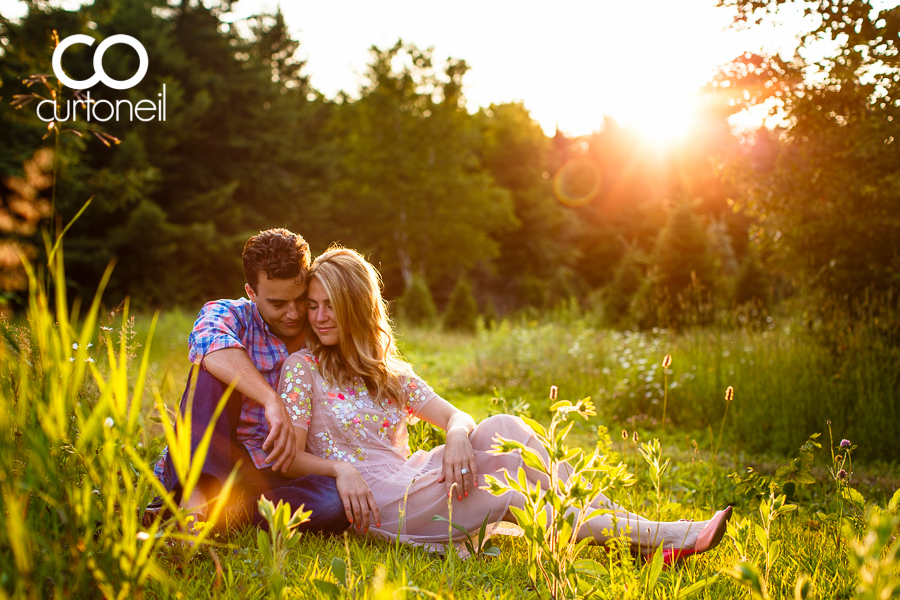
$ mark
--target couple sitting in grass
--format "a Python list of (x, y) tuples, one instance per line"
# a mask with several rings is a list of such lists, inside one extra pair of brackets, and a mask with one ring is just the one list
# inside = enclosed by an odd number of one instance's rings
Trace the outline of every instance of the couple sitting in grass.
[[(206, 429), (228, 382), (238, 381), (215, 428), (198, 487), (189, 498), (181, 498), (178, 478), (164, 456), (157, 473), (183, 506), (201, 517), (236, 464), (239, 472), (225, 518), (261, 521), (255, 504), (261, 495), (313, 511), (305, 529), (336, 533), (350, 526), (359, 533), (439, 549), (449, 542), (447, 523), (431, 520), (436, 514), (449, 519), (448, 500), (452, 503), (452, 521), (473, 532), (490, 513), (493, 531), (501, 521), (516, 522), (510, 506), (523, 507), (523, 497), (514, 491), (497, 496), (482, 488), (485, 475), (515, 476), (523, 463), (520, 453), (501, 454), (490, 451), (498, 437), (515, 440), (547, 456), (531, 430), (518, 416), (496, 415), (478, 423), (435, 393), (398, 354), (377, 271), (358, 252), (341, 248), (330, 249), (309, 265), (309, 248), (301, 237), (283, 229), (265, 231), (247, 241), (242, 258), (248, 299), (212, 301), (203, 307), (190, 338), (190, 361), (201, 364), (194, 383), (192, 421), (193, 449)], [(634, 551), (649, 554), (662, 544), (667, 562), (714, 547), (722, 539), (731, 510), (720, 511), (708, 521), (657, 522), (632, 514), (603, 496), (597, 507), (608, 511), (587, 521), (578, 535), (603, 544), (615, 535), (628, 537)], [(410, 455), (406, 424), (421, 419), (446, 431), (446, 445)], [(536, 485), (545, 476), (525, 466), (529, 482)], [(190, 381), (181, 404), (188, 401)]]

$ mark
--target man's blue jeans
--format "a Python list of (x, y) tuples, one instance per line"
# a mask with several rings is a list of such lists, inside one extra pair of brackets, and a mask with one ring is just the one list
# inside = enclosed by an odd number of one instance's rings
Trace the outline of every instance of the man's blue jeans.
[[(215, 425), (207, 454), (205, 458), (198, 485), (210, 502), (219, 495), (222, 486), (236, 465), (238, 469), (237, 477), (229, 498), (229, 504), (217, 526), (236, 525), (248, 523), (266, 526), (258, 510), (257, 502), (262, 495), (276, 504), (281, 500), (289, 504), (294, 511), (301, 505), (312, 512), (309, 521), (300, 526), (300, 530), (331, 532), (341, 532), (349, 526), (333, 477), (314, 475), (290, 479), (268, 468), (260, 469), (256, 468), (244, 444), (237, 440), (236, 431), (244, 398), (240, 393), (233, 392)], [(202, 367), (195, 372), (197, 380), (193, 398), (191, 451), (193, 455), (214, 415), (215, 410), (227, 387)], [(167, 457), (164, 479), (167, 488), (176, 492), (176, 503), (181, 500), (181, 486), (171, 460)], [(182, 414), (186, 412), (191, 383), (190, 376), (181, 403)]]

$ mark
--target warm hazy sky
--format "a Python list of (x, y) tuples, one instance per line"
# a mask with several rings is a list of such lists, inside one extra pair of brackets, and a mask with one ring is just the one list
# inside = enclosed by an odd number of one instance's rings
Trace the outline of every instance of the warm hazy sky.
[[(716, 0), (557, 0), (553, 2), (470, 0), (442, 3), (402, 0), (381, 1), (345, 0), (340, 2), (287, 0), (280, 4), (292, 31), (299, 41), (313, 85), (329, 96), (342, 89), (355, 94), (372, 45), (389, 46), (400, 37), (421, 47), (434, 46), (436, 58), (464, 58), (472, 67), (466, 78), (466, 95), (471, 108), (520, 99), (549, 134), (556, 124), (569, 135), (585, 134), (599, 128), (605, 113), (622, 122), (634, 122), (639, 114), (653, 114), (657, 125), (683, 121), (690, 109), (692, 92), (709, 78), (715, 67), (745, 51), (780, 50), (791, 48), (798, 18), (788, 15), (786, 20), (795, 26), (738, 31), (729, 28), (732, 12), (716, 7)], [(236, 6), (235, 19), (278, 6), (269, 0), (241, 0)], [(0, 0), (0, 13), (13, 17), (24, 14), (24, 3), (17, 0)], [(78, 0), (66, 0), (57, 3), (74, 7)]]

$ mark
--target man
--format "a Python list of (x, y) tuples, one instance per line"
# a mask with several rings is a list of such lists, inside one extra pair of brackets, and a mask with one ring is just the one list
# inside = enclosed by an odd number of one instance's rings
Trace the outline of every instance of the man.
[[(208, 506), (215, 498), (234, 467), (238, 464), (238, 474), (226, 514), (231, 520), (248, 520), (259, 525), (262, 521), (255, 504), (262, 494), (274, 502), (282, 499), (296, 509), (302, 504), (312, 512), (311, 520), (300, 527), (311, 530), (338, 532), (349, 526), (336, 481), (332, 478), (314, 475), (291, 480), (281, 474), (290, 466), (297, 452), (294, 430), (284, 405), (275, 391), (283, 361), (305, 344), (302, 329), (306, 316), (306, 272), (309, 267), (309, 247), (302, 237), (284, 229), (270, 229), (250, 238), (245, 245), (242, 257), (248, 299), (212, 301), (201, 309), (190, 337), (190, 361), (199, 365), (193, 397), (191, 441), (193, 454), (211, 420), (228, 383), (236, 381), (235, 389), (216, 423), (198, 484), (189, 498), (181, 498), (181, 486), (171, 461), (164, 455), (157, 466), (157, 474), (169, 490), (173, 490), (180, 505), (205, 520)], [(186, 411), (191, 385), (190, 377), (182, 401), (182, 412)]]

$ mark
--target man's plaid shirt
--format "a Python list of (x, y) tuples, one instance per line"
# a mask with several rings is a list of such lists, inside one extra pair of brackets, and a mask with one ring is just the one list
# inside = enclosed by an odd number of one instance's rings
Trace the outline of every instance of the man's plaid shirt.
[[(277, 386), (282, 364), (289, 354), (283, 341), (270, 332), (269, 328), (260, 316), (256, 304), (245, 298), (237, 300), (219, 300), (205, 304), (198, 315), (189, 339), (189, 361), (200, 364), (204, 356), (216, 350), (233, 347), (245, 349), (253, 364), (273, 388)], [(261, 447), (269, 431), (263, 408), (260, 404), (245, 398), (242, 407), (240, 420), (236, 431), (237, 437), (246, 447), (257, 468), (266, 468), (266, 454)], [(161, 476), (167, 451), (156, 467), (157, 476)]]

